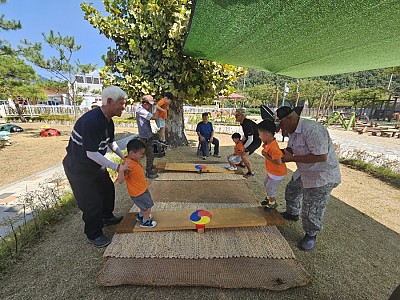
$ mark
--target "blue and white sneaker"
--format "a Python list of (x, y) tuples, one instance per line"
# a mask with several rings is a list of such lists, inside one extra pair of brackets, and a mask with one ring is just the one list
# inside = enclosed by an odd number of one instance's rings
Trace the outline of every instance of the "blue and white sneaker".
[[(136, 220), (140, 222), (144, 221), (143, 220), (143, 216), (140, 216), (138, 212), (136, 215)], [(152, 219), (152, 214), (150, 214), (149, 217), (149, 219)]]
[(145, 228), (153, 228), (157, 226), (157, 222), (150, 219), (149, 219), (145, 222), (143, 222), (143, 219), (140, 225), (140, 227)]

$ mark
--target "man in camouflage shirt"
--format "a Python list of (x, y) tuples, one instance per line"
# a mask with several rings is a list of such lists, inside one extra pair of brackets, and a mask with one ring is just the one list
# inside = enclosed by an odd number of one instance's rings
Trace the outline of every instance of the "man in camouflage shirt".
[(280, 121), (280, 125), (281, 129), (287, 131), (289, 135), (288, 148), (284, 150), (283, 162), (296, 162), (297, 168), (285, 189), (286, 211), (281, 214), (285, 219), (298, 221), (301, 210), (302, 216), (302, 224), (305, 232), (305, 236), (300, 242), (299, 247), (303, 250), (312, 250), (314, 247), (317, 233), (322, 229), (322, 221), (331, 192), (340, 183), (341, 179), (339, 164), (332, 141), (326, 128), (321, 124), (313, 120), (300, 118), (290, 107), (284, 106), (277, 110), (277, 116)]

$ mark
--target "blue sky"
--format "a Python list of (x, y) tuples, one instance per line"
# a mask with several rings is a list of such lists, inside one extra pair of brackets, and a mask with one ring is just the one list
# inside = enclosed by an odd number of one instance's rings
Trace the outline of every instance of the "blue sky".
[[(21, 21), (22, 29), (11, 31), (1, 31), (1, 39), (7, 40), (15, 47), (21, 39), (27, 39), (32, 42), (40, 42), (44, 45), (42, 33), (48, 34), (51, 28), (55, 33), (59, 32), (63, 36), (67, 35), (75, 37), (75, 42), (83, 47), (73, 55), (73, 59), (80, 59), (80, 63), (88, 63), (97, 64), (97, 68), (101, 67), (104, 63), (101, 59), (101, 55), (105, 54), (108, 47), (114, 43), (98, 33), (100, 32), (84, 19), (84, 14), (80, 8), (80, 4), (84, 0), (9, 0), (4, 4), (0, 4), (0, 14), (4, 14), (7, 20), (13, 19)], [(104, 6), (101, 0), (90, 0), (86, 2), (92, 2), (97, 9), (103, 10)], [(46, 59), (55, 54), (54, 50), (44, 48), (43, 52)], [(35, 67), (37, 73), (48, 78), (52, 77), (47, 72)]]

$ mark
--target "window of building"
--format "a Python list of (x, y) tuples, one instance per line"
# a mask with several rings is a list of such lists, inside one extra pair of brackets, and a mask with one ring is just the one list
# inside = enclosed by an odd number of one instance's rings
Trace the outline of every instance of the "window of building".
[(76, 75), (75, 78), (76, 78), (76, 82), (79, 83), (84, 83), (84, 77), (80, 75)]
[(93, 83), (96, 84), (100, 84), (100, 78), (96, 77), (93, 78)]
[(92, 78), (92, 77), (87, 76), (86, 79), (86, 83), (91, 84), (93, 83)]

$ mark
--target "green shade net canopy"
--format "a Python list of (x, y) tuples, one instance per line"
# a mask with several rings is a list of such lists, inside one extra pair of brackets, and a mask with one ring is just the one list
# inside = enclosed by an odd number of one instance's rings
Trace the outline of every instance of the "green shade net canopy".
[(400, 65), (400, 0), (389, 0), (385, 1), (375, 0), (292, 0), (288, 1), (276, 0), (198, 0), (193, 3), (191, 19), (183, 50), (184, 54), (193, 57), (267, 71), (298, 78), (345, 73)]

